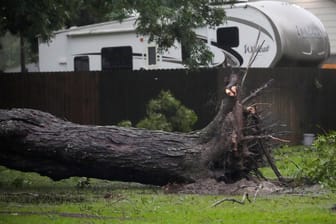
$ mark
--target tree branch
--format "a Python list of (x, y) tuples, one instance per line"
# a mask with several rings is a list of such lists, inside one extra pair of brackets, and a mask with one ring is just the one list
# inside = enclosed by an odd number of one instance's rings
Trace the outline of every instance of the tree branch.
[(239, 200), (232, 198), (224, 198), (212, 204), (211, 207), (215, 207), (220, 204), (226, 201), (228, 201), (236, 203), (243, 204), (241, 205), (245, 204), (245, 200), (248, 200), (250, 204), (251, 202), (251, 200), (249, 198), (249, 196), (247, 192), (246, 191), (243, 195), (242, 199), (240, 200)]
[(241, 139), (244, 140), (248, 140), (263, 139), (270, 139), (278, 141), (285, 143), (289, 143), (291, 141), (284, 139), (280, 139), (282, 138), (275, 137), (271, 135), (260, 135), (256, 136), (250, 135), (249, 136), (245, 136)]
[(271, 79), (268, 81), (262, 86), (254, 91), (248, 96), (244, 98), (241, 102), (241, 104), (244, 104), (253, 98), (257, 96), (260, 92), (269, 87), (274, 80), (275, 79)]

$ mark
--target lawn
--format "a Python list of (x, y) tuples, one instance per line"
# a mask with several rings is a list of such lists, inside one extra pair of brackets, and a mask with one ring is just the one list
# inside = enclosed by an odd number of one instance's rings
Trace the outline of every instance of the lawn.
[[(31, 224), (49, 223), (168, 223), (281, 223), (336, 223), (336, 213), (331, 209), (336, 203), (336, 196), (330, 191), (326, 190), (310, 193), (266, 195), (257, 197), (255, 202), (242, 204), (226, 201), (215, 207), (210, 206), (215, 202), (223, 198), (233, 198), (240, 200), (242, 196), (216, 195), (177, 194), (167, 194), (159, 187), (149, 186), (133, 183), (114, 182), (104, 180), (90, 179), (87, 186), (85, 178), (76, 177), (65, 180), (55, 182), (46, 177), (33, 173), (24, 173), (0, 167), (0, 224), (23, 223)], [(293, 149), (289, 148), (276, 152), (276, 158), (279, 169), (286, 176), (294, 176), (300, 161), (300, 154), (305, 152), (298, 148)], [(263, 173), (268, 176), (273, 175), (268, 168), (263, 168)]]

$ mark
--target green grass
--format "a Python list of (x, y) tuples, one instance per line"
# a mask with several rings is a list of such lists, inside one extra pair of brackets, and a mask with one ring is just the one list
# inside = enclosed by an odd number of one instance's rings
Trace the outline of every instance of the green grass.
[[(132, 183), (114, 182), (94, 179), (90, 179), (90, 185), (82, 188), (77, 185), (83, 178), (75, 177), (57, 182), (34, 173), (24, 173), (0, 167), (0, 224), (29, 223), (33, 224), (56, 223), (84, 223), (123, 223), (165, 223), (169, 224), (180, 223), (228, 223), (305, 223), (336, 223), (336, 213), (330, 209), (336, 204), (336, 196), (331, 193), (292, 195), (282, 195), (258, 196), (256, 202), (241, 204), (229, 202), (224, 202), (215, 207), (210, 207), (213, 203), (225, 197), (233, 197), (233, 196), (215, 195), (165, 194), (161, 188)], [(276, 162), (283, 175), (288, 177), (295, 176), (299, 169), (302, 153), (308, 153), (299, 147), (281, 149), (276, 152)], [(269, 168), (263, 168), (263, 173), (270, 177), (275, 176)], [(239, 200), (241, 196), (234, 197)]]
[[(178, 195), (179, 194), (169, 195), (163, 194), (159, 192), (148, 193), (141, 193), (141, 191), (127, 190), (121, 190), (114, 192), (117, 198), (105, 199), (97, 197), (92, 197), (88, 201), (80, 203), (38, 203), (34, 204), (28, 203), (18, 203), (14, 202), (6, 203), (0, 202), (1, 213), (0, 216), (0, 223), (30, 223), (34, 224), (45, 223), (279, 223), (336, 223), (336, 214), (331, 212), (330, 208), (334, 203), (336, 198), (332, 195), (317, 197), (303, 196), (280, 196), (264, 197), (258, 198), (255, 203), (249, 203), (242, 205), (230, 202), (225, 202), (216, 207), (211, 207), (212, 203), (224, 197), (222, 196)], [(86, 192), (90, 195), (92, 192)]]
[[(273, 155), (274, 153), (274, 158), (276, 165), (283, 177), (291, 178), (295, 178), (301, 174), (304, 155), (310, 152), (311, 149), (309, 147), (299, 146), (293, 146), (291, 147), (285, 147), (277, 149), (274, 150)], [(264, 176), (271, 179), (275, 179), (277, 177), (276, 176), (270, 167), (265, 167), (260, 169)]]

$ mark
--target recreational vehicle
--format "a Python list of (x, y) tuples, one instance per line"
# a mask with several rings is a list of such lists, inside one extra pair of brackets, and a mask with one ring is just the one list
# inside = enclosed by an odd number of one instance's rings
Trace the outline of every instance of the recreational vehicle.
[[(316, 65), (328, 57), (330, 50), (328, 36), (322, 24), (314, 15), (300, 7), (286, 2), (272, 1), (260, 1), (247, 3), (239, 3), (213, 7), (225, 7), (227, 18), (219, 27), (202, 27), (195, 30), (198, 37), (206, 42), (214, 56), (212, 62), (209, 66), (223, 66), (246, 67), (253, 57), (251, 67), (269, 67), (293, 65)], [(113, 21), (57, 31), (49, 43), (39, 42), (39, 65), (40, 71), (82, 71), (126, 69), (130, 70), (151, 69), (161, 69), (184, 68), (182, 47), (180, 43), (176, 43), (165, 52), (158, 52), (157, 44), (148, 42), (148, 37), (137, 35), (136, 30), (136, 16), (121, 21)]]

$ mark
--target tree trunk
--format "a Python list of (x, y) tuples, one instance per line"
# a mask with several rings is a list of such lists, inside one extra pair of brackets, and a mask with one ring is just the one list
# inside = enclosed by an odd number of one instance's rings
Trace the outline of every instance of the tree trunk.
[(25, 58), (25, 50), (24, 41), (24, 37), (22, 33), (20, 33), (20, 58), (21, 72), (24, 73), (22, 72), (27, 72)]
[(59, 119), (47, 113), (35, 110), (25, 109), (0, 110), (0, 164), (22, 171), (33, 171), (50, 177), (55, 180), (63, 179), (73, 176), (82, 176), (113, 180), (128, 181), (158, 185), (164, 185), (168, 183), (187, 183), (210, 177), (230, 182), (246, 176), (251, 171), (256, 170), (263, 157), (259, 146), (260, 137), (256, 141), (250, 132), (243, 131), (247, 125), (255, 128), (256, 124), (247, 123), (249, 115), (235, 97), (226, 97), (222, 102), (218, 114), (210, 124), (202, 130), (187, 134), (110, 126), (90, 126), (80, 125)]

